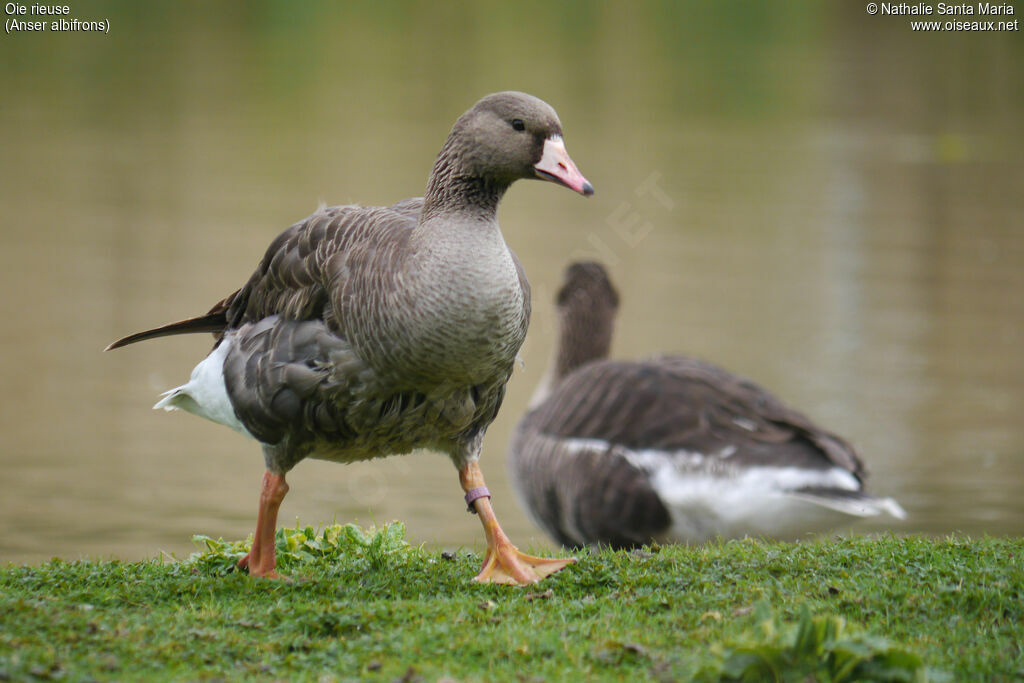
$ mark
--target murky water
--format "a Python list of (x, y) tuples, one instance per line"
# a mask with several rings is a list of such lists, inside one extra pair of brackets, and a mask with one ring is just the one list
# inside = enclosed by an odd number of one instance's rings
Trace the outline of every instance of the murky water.
[[(72, 7), (81, 19), (109, 17), (110, 35), (0, 35), (0, 198), (4, 213), (0, 228), (0, 469), (0, 562), (83, 556), (139, 558), (190, 551), (192, 533), (241, 538), (252, 531), (263, 458), (253, 442), (191, 416), (150, 411), (158, 393), (181, 382), (210, 346), (208, 337), (166, 338), (103, 355), (104, 344), (126, 333), (201, 312), (245, 280), (273, 235), (323, 202), (380, 204), (420, 194), (434, 156), (454, 118), (484, 93), (509, 87), (530, 91), (552, 102), (563, 119), (569, 151), (599, 192), (589, 201), (544, 183), (518, 183), (507, 196), (500, 216), (507, 240), (520, 255), (535, 289), (534, 324), (502, 413), (488, 434), (483, 464), (502, 523), (520, 546), (546, 542), (515, 504), (505, 476), (504, 445), (547, 361), (553, 339), (551, 298), (568, 259), (597, 256), (609, 265), (624, 300), (614, 353), (627, 358), (666, 350), (699, 355), (757, 380), (857, 444), (870, 467), (873, 491), (900, 499), (911, 516), (904, 524), (856, 526), (856, 531), (1024, 533), (1024, 183), (1024, 44), (1018, 33), (913, 35), (902, 18), (868, 17), (858, 5), (785, 3), (753, 9), (721, 4), (464, 3), (446, 6), (390, 4), (356, 10), (347, 4), (125, 2)], [(449, 546), (482, 544), (478, 521), (465, 513), (454, 467), (430, 453), (345, 467), (308, 461), (294, 470), (282, 521), (405, 521), (413, 541)]]

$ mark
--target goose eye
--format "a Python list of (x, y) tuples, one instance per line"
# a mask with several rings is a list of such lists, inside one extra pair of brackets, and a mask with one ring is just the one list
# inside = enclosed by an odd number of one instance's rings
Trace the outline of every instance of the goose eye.
[(524, 122), (520, 119), (516, 118), (511, 121), (512, 128), (517, 131), (525, 131), (525, 126)]

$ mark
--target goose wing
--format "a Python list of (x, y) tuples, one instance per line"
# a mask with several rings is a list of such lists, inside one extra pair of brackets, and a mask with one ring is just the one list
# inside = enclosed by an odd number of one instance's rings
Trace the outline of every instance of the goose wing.
[(129, 335), (112, 343), (107, 350), (158, 337), (187, 333), (210, 332), (219, 335), (228, 330), (275, 315), (287, 320), (325, 320), (333, 328), (331, 296), (344, 291), (347, 278), (361, 261), (398, 258), (400, 247), (417, 221), (422, 205), (422, 198), (403, 201), (391, 207), (340, 206), (323, 208), (285, 230), (270, 244), (257, 268), (244, 286), (212, 307), (206, 314)]
[(536, 428), (554, 436), (597, 439), (639, 451), (687, 452), (726, 459), (736, 466), (763, 466), (817, 468), (841, 467), (861, 479), (865, 468), (852, 447), (841, 438), (822, 429), (757, 384), (708, 363), (688, 357), (666, 356), (643, 362), (606, 361), (585, 366), (565, 379), (551, 399), (539, 408), (533, 420)]

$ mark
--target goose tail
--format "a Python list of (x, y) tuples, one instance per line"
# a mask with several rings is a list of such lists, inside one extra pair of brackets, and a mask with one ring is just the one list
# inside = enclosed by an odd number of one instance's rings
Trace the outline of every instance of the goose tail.
[(107, 346), (103, 351), (108, 351), (141, 341), (172, 335), (195, 333), (221, 333), (226, 329), (227, 323), (225, 311), (219, 311), (180, 321), (175, 322), (151, 329), (131, 334), (115, 341)]

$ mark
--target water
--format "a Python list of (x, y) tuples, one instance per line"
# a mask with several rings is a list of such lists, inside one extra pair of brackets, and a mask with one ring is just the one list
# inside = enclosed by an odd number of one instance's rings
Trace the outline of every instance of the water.
[[(455, 117), (486, 92), (515, 87), (548, 99), (562, 115), (568, 150), (598, 191), (589, 201), (546, 183), (518, 183), (503, 203), (500, 218), (534, 285), (534, 322), (503, 411), (487, 435), (483, 464), (502, 524), (520, 546), (546, 542), (513, 501), (503, 466), (506, 441), (547, 361), (553, 340), (552, 296), (569, 259), (598, 256), (607, 263), (624, 299), (614, 353), (624, 358), (671, 350), (701, 356), (751, 377), (855, 443), (870, 467), (872, 491), (900, 499), (911, 517), (904, 523), (858, 524), (857, 532), (1020, 534), (1024, 529), (1024, 352), (1024, 157), (1019, 125), (1024, 108), (1024, 53), (1019, 33), (913, 35), (902, 17), (868, 17), (858, 5), (799, 4), (743, 8), (711, 2), (694, 4), (464, 3), (446, 6), (249, 3), (111, 3), (72, 7), (79, 19), (110, 18), (110, 35), (5, 35), (0, 38), (0, 201), (0, 321), (0, 468), (0, 561), (35, 562), (54, 556), (139, 558), (190, 552), (192, 533), (241, 538), (253, 529), (262, 461), (257, 445), (196, 417), (148, 410), (159, 393), (182, 382), (211, 343), (200, 335), (159, 340), (103, 355), (101, 348), (123, 334), (201, 312), (243, 283), (273, 236), (322, 202), (384, 204), (421, 193), (434, 156)], [(405, 521), (413, 541), (448, 547), (482, 545), (478, 521), (464, 511), (455, 470), (444, 457), (428, 453), (345, 467), (310, 461), (293, 470), (281, 521)]]

